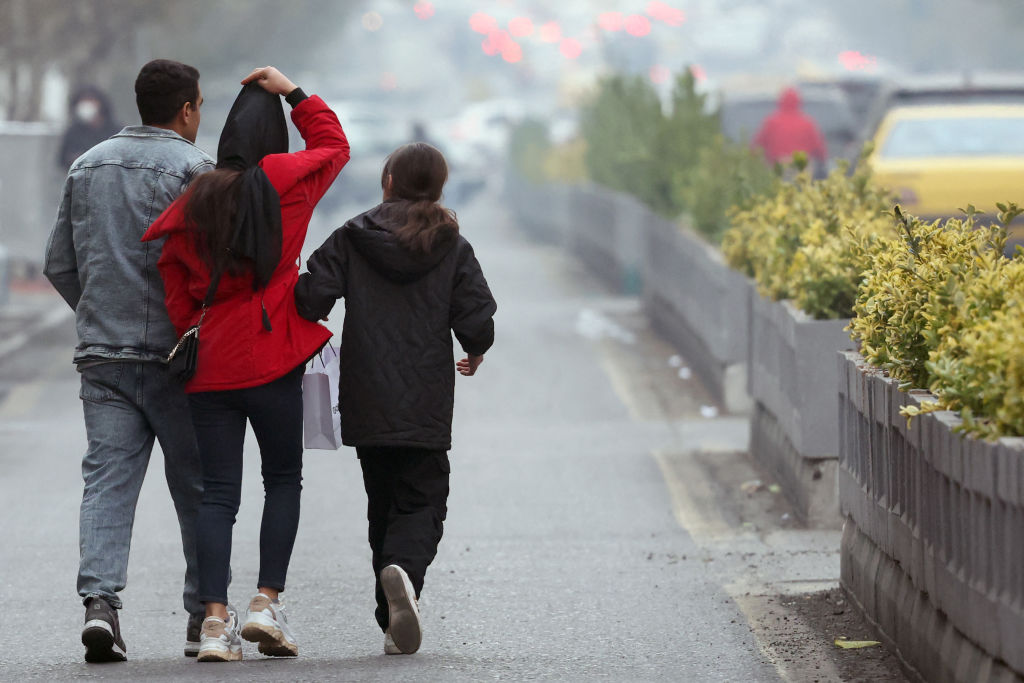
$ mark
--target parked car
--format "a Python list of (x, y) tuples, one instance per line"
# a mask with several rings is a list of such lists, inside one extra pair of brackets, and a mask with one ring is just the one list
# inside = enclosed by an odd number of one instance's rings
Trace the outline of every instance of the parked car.
[(890, 82), (881, 89), (865, 119), (860, 135), (864, 141), (873, 139), (886, 114), (894, 108), (903, 106), (957, 104), (1005, 104), (1024, 103), (1024, 74), (1010, 73), (969, 73), (965, 74), (938, 74), (918, 75), (901, 82)]
[[(911, 212), (927, 218), (938, 218), (961, 215), (960, 210), (970, 204), (992, 217), (998, 202), (1015, 201), (1024, 205), (1024, 103), (956, 103), (944, 102), (896, 106), (885, 114), (874, 136), (875, 149), (868, 160), (879, 182), (893, 191), (902, 205)], [(1011, 244), (1024, 243), (1024, 225), (1010, 225)]]
[(879, 76), (865, 75), (847, 75), (845, 76), (801, 81), (798, 86), (802, 93), (809, 93), (814, 91), (838, 89), (845, 96), (852, 118), (855, 129), (858, 134), (862, 131), (867, 122), (868, 117), (878, 99), (885, 90), (886, 80)]

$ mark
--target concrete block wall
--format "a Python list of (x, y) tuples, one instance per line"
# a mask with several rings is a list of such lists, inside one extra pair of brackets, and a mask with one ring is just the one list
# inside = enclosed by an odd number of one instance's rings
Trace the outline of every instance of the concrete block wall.
[(853, 343), (845, 328), (850, 320), (814, 320), (787, 301), (773, 302), (755, 293), (750, 299), (749, 393), (755, 405), (751, 431), (751, 453), (779, 479), (788, 497), (805, 520), (817, 526), (837, 527), (841, 524), (836, 487), (836, 462), (838, 455), (837, 398), (836, 389), (838, 377), (834, 359), (836, 352), (853, 348)]
[(11, 262), (20, 268), (25, 263), (35, 271), (43, 263), (45, 246), (57, 213), (64, 173), (57, 165), (57, 154), (60, 138), (59, 132), (49, 124), (0, 122), (0, 243), (7, 248)]
[[(959, 420), (953, 413), (939, 412), (916, 418), (910, 424), (898, 413), (902, 406), (928, 400), (926, 392), (900, 392), (895, 381), (865, 364), (860, 355), (849, 351), (839, 357), (839, 496), (846, 524), (842, 548), (842, 583), (908, 664), (928, 680), (972, 681), (1019, 680), (1024, 671), (1024, 500), (1024, 438), (1002, 439), (993, 443), (964, 437), (953, 431)], [(943, 636), (941, 648), (926, 635), (930, 624)], [(908, 621), (907, 608), (917, 614)]]
[(657, 329), (684, 353), (704, 382), (731, 413), (749, 413), (751, 405), (747, 391), (747, 360), (749, 341), (749, 311), (752, 282), (726, 265), (718, 249), (677, 225), (655, 217), (648, 225), (644, 299), (645, 310)]

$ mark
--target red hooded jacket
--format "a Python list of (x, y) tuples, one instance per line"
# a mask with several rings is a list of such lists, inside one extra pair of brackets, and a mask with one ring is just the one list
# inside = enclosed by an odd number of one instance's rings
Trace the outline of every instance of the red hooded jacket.
[[(265, 290), (253, 291), (251, 275), (222, 275), (213, 303), (202, 322), (196, 375), (185, 385), (188, 393), (237, 389), (263, 385), (283, 376), (313, 356), (332, 335), (324, 326), (301, 318), (297, 313), (293, 290), (298, 277), (300, 253), (315, 205), (328, 189), (350, 157), (348, 141), (334, 112), (318, 96), (311, 96), (295, 106), (290, 117), (306, 142), (306, 150), (267, 156), (259, 163), (280, 196), (283, 238), (281, 258)], [(143, 242), (167, 237), (158, 266), (165, 285), (165, 301), (170, 319), (179, 335), (198, 320), (212, 276), (198, 255), (183, 212), (187, 191), (154, 222), (143, 237)], [(268, 313), (272, 329), (267, 332), (262, 322), (263, 306)]]
[(767, 117), (753, 140), (752, 145), (763, 149), (767, 160), (771, 163), (788, 160), (795, 152), (803, 151), (811, 158), (824, 162), (827, 158), (826, 144), (815, 122), (801, 111), (801, 101), (798, 92), (793, 88), (787, 88), (780, 96), (778, 108), (774, 113)]

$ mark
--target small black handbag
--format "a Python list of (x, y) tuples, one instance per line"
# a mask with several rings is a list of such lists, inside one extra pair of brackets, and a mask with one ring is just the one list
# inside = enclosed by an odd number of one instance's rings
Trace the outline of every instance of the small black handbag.
[(220, 278), (220, 273), (216, 273), (213, 278), (204, 301), (200, 318), (195, 324), (186, 330), (171, 351), (166, 361), (169, 373), (180, 382), (185, 383), (195, 375), (197, 367), (198, 350), (200, 335), (200, 329), (208, 309), (212, 303)]

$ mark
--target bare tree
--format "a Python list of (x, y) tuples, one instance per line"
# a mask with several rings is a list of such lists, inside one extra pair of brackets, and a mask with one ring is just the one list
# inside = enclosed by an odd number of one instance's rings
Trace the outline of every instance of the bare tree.
[(317, 47), (336, 33), (353, 8), (353, 3), (328, 0), (178, 0), (171, 2), (137, 0), (0, 0), (0, 82), (7, 81), (0, 89), (0, 102), (10, 120), (38, 120), (41, 113), (44, 77), (53, 68), (74, 84), (92, 83), (108, 89), (134, 75), (141, 62), (160, 55), (204, 65), (203, 69), (238, 69), (238, 65), (315, 59)]

